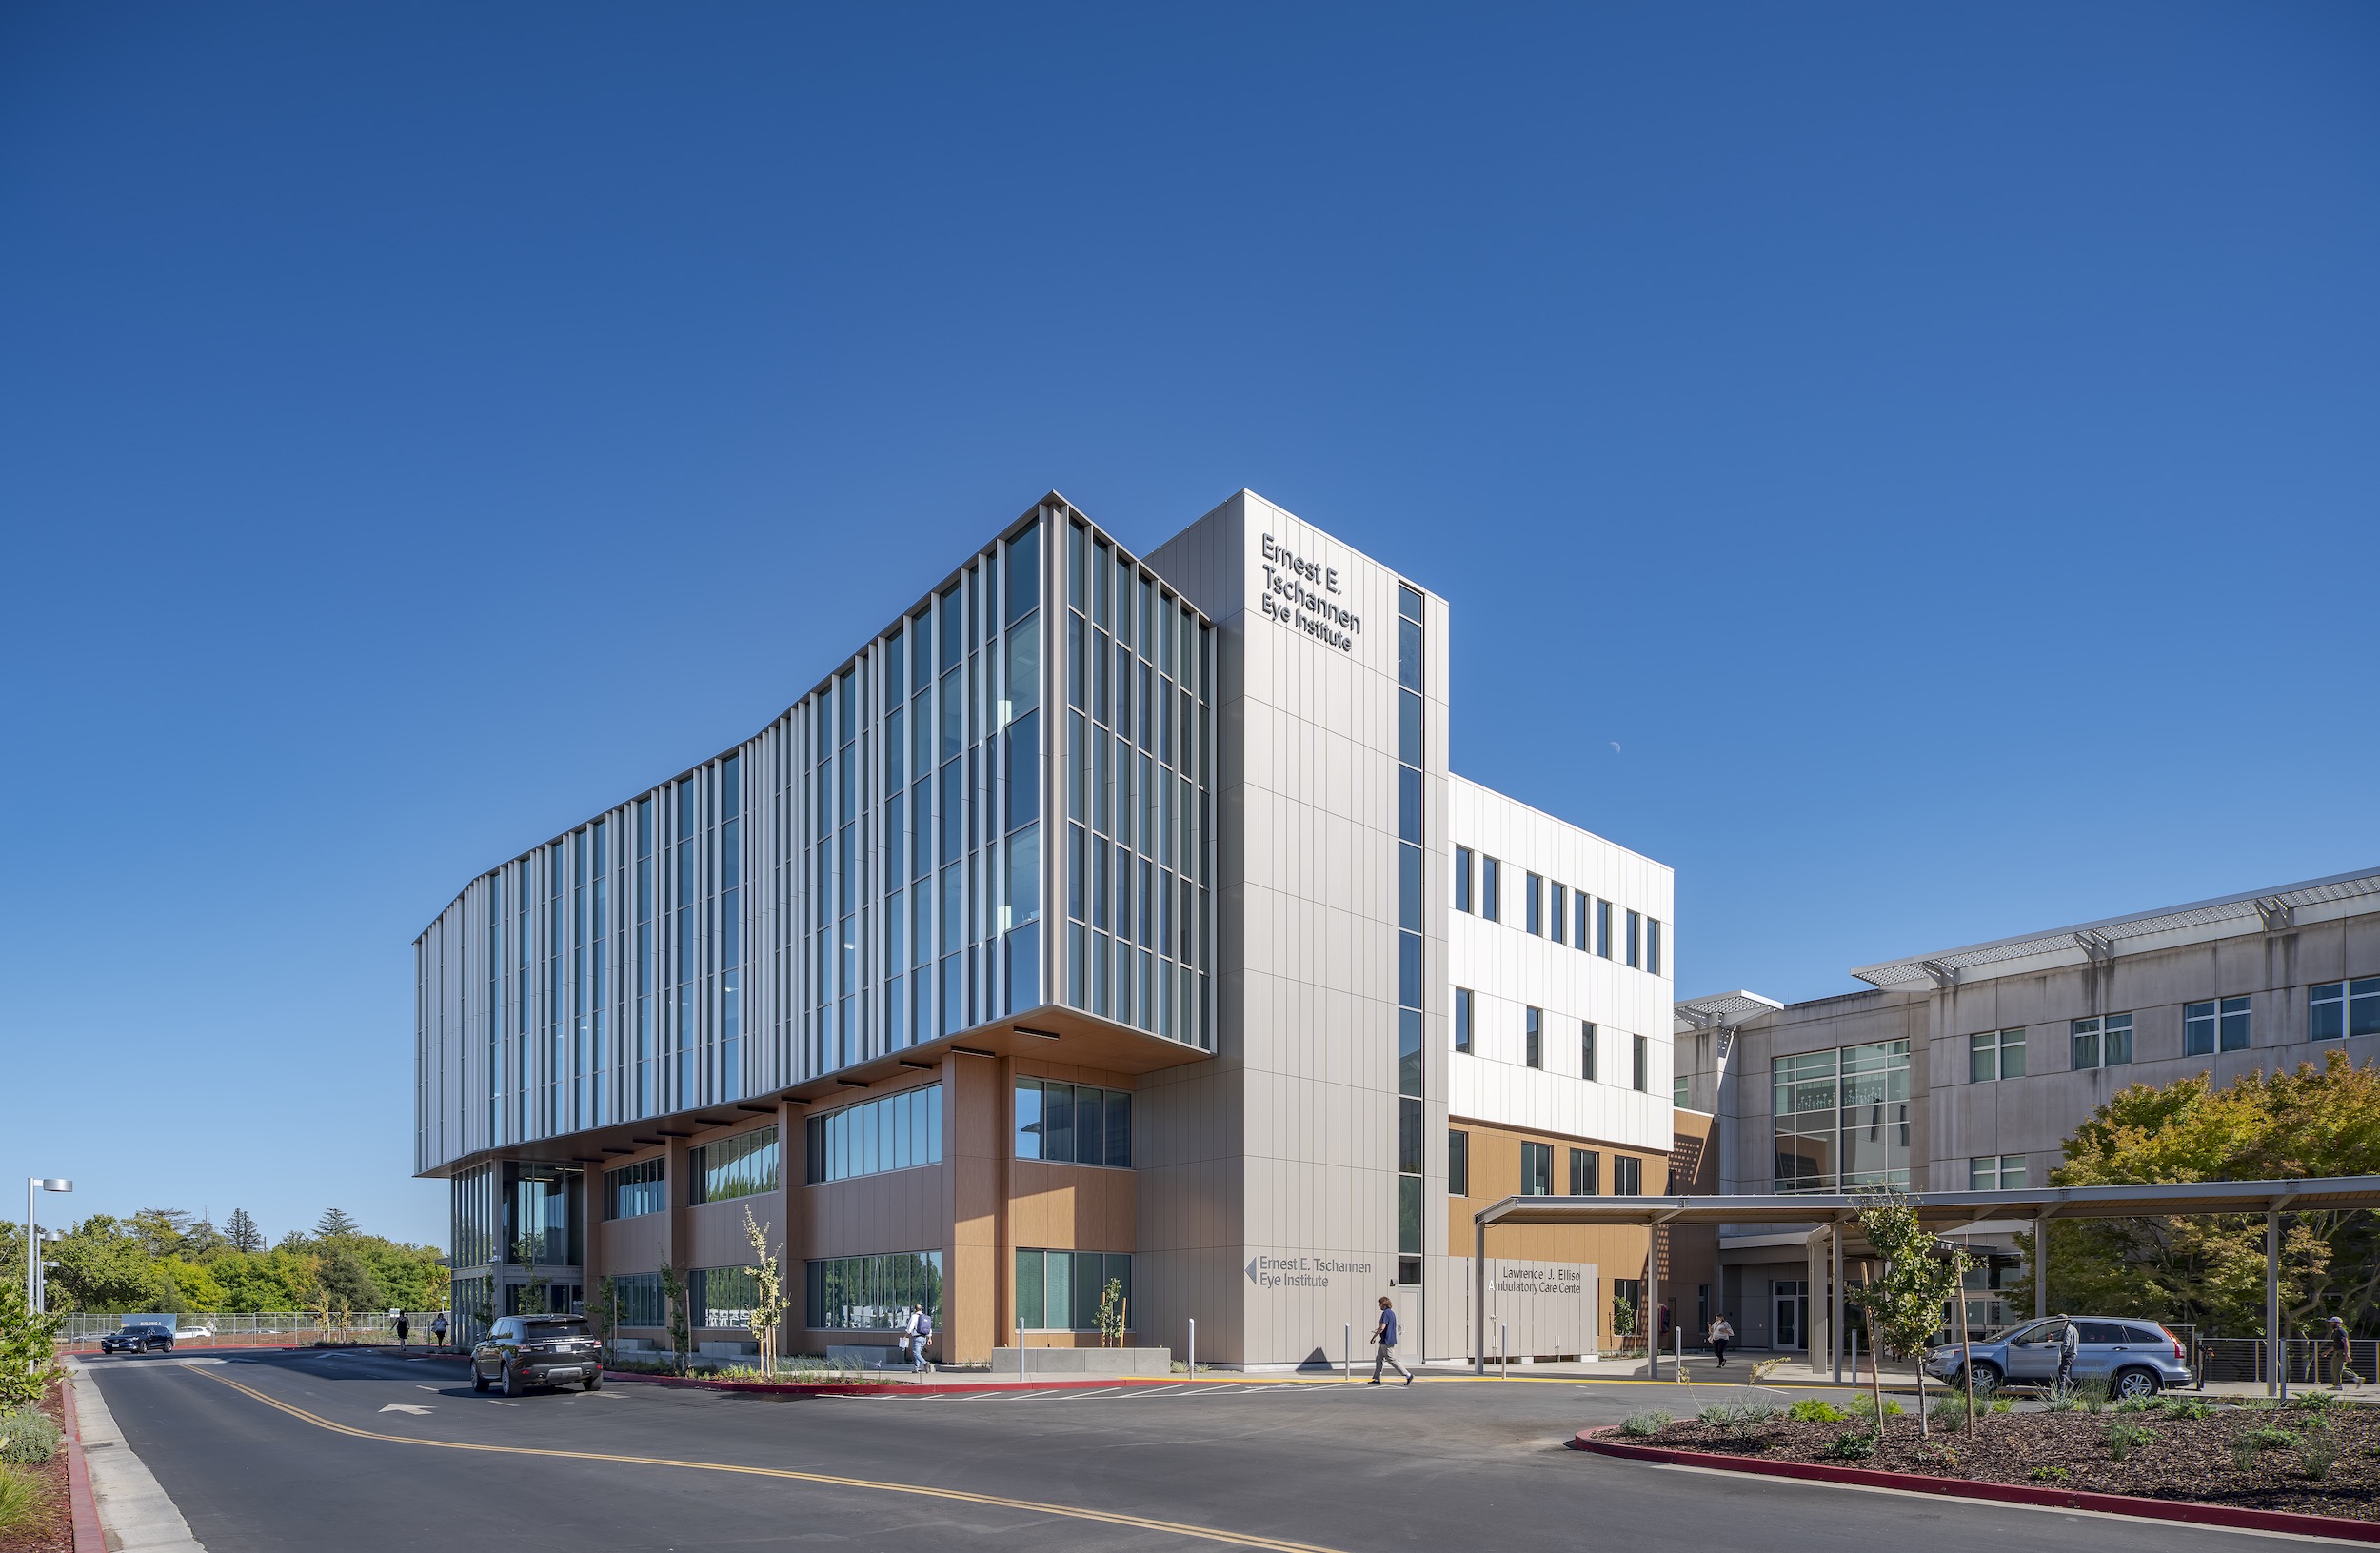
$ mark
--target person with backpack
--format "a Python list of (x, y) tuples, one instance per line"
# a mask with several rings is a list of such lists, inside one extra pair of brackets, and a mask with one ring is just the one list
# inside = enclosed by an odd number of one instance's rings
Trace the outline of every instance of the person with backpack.
[(445, 1346), (449, 1324), (446, 1313), (443, 1309), (435, 1315), (430, 1326), (435, 1345), (439, 1347)]
[(907, 1328), (906, 1345), (910, 1350), (913, 1373), (922, 1373), (928, 1370), (927, 1348), (934, 1330), (931, 1318), (922, 1304), (914, 1305)]
[(1398, 1339), (1398, 1321), (1389, 1297), (1384, 1295), (1378, 1299), (1379, 1318), (1371, 1335), (1371, 1340), (1377, 1344), (1374, 1373), (1370, 1384), (1380, 1385), (1383, 1365), (1394, 1366), (1409, 1387), (1414, 1378), (1397, 1357), (1395, 1351)]

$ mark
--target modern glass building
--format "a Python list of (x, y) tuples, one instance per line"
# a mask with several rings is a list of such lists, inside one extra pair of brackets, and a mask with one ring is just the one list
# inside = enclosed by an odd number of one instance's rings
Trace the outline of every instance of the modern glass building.
[[(937, 582), (760, 733), (475, 878), (416, 941), (416, 1170), (453, 1182), (455, 1307), (468, 1322), (612, 1290), (632, 1334), (664, 1343), (670, 1268), (704, 1343), (748, 1342), (753, 1225), (800, 1276), (789, 1346), (879, 1340), (913, 1302), (935, 1307), (946, 1356), (978, 1360), (999, 1345), (1090, 1343), (1103, 1304), (1144, 1343), (1176, 1344), (1194, 1316), (1207, 1359), (1294, 1364), (1387, 1288), (1402, 1288), (1434, 1353), (1460, 1343), (1469, 1281), (1447, 1272), (1450, 1148), (1484, 1183), (1525, 1145), (1656, 1162), (1670, 1150), (1668, 869), (1447, 775), (1444, 602), (1246, 491), (1153, 552), (1137, 555), (1053, 493)], [(1601, 1032), (1602, 1065), (1501, 1046), (1521, 1011)], [(1629, 1246), (1563, 1246), (1577, 1293), (1573, 1348), (1594, 1344), (1596, 1265)]]

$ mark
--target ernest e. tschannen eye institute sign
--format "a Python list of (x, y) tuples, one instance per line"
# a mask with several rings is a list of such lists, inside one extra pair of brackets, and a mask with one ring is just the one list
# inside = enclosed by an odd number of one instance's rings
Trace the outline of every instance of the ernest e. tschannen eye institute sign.
[(1262, 611), (1265, 617), (1351, 655), (1362, 627), (1361, 618), (1339, 602), (1341, 593), (1339, 569), (1296, 554), (1268, 533), (1262, 536)]

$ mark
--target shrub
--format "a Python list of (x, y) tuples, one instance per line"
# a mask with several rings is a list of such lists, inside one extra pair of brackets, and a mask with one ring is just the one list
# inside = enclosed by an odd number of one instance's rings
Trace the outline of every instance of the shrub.
[(2290, 1402), (2294, 1410), (2322, 1414), (2327, 1413), (2333, 1409), (2347, 1405), (2345, 1399), (2335, 1392), (2310, 1391), (2297, 1394)]
[(2028, 1475), (2031, 1481), (2037, 1483), (2049, 1483), (2063, 1482), (2071, 1479), (2071, 1473), (2067, 1468), (2053, 1465), (2038, 1465), (2032, 1468)]
[(2257, 1471), (2263, 1447), (2249, 1435), (2241, 1434), (2231, 1437), (2227, 1443), (2234, 1470), (2244, 1474)]
[(1875, 1437), (1868, 1431), (1855, 1429), (1839, 1432), (1820, 1452), (1824, 1456), (1833, 1459), (1850, 1461), (1866, 1459), (1874, 1455), (1875, 1448)]
[(1673, 1421), (1672, 1415), (1656, 1409), (1632, 1414), (1622, 1422), (1621, 1429), (1624, 1434), (1639, 1438), (1654, 1436)]
[(2045, 1408), (2052, 1412), (2062, 1412), (2073, 1410), (2081, 1404), (2079, 1389), (2073, 1384), (2053, 1384), (2043, 1391)]
[(48, 1463), (57, 1451), (62, 1439), (61, 1426), (29, 1404), (0, 1413), (0, 1463), (38, 1465)]
[(1799, 1422), (1839, 1423), (1848, 1421), (1852, 1415), (1835, 1407), (1822, 1399), (1807, 1398), (1793, 1404), (1786, 1414), (1789, 1419)]
[(2153, 1432), (2144, 1426), (2116, 1419), (2101, 1430), (2101, 1442), (2112, 1462), (2123, 1462), (2135, 1449), (2152, 1442), (2154, 1438)]
[(0, 1537), (6, 1537), (33, 1524), (43, 1514), (48, 1497), (40, 1476), (23, 1467), (0, 1462)]
[(2110, 1382), (2104, 1377), (2093, 1376), (2077, 1379), (2073, 1388), (2077, 1399), (2085, 1409), (2093, 1414), (2101, 1412), (2109, 1404), (2111, 1396)]
[[(1962, 1427), (1967, 1421), (1969, 1410), (1965, 1397), (1961, 1393), (1954, 1392), (1934, 1404), (1928, 1415), (1934, 1424), (1952, 1428)], [(1978, 1411), (1985, 1405), (1978, 1403)]]
[(1746, 1409), (1733, 1405), (1721, 1404), (1705, 1407), (1698, 1415), (1699, 1422), (1716, 1429), (1733, 1430), (1745, 1422), (1743, 1415)]
[(2013, 1411), (2013, 1404), (2012, 1400), (2004, 1397), (1995, 1397), (1991, 1401), (1988, 1411), (1994, 1414), (2006, 1414)]
[(2167, 1403), (2166, 1415), (2178, 1420), (2190, 1421), (2200, 1420), (2212, 1416), (2215, 1410), (2211, 1404), (2202, 1402), (2185, 1401), (2175, 1401)]
[[(1856, 1392), (1850, 1404), (1852, 1414), (1861, 1418), (1874, 1420), (1876, 1413), (1875, 1400), (1869, 1392)], [(1883, 1411), (1888, 1416), (1898, 1416), (1905, 1410), (1896, 1399), (1887, 1396), (1883, 1401)]]
[(2295, 1449), (2301, 1468), (2309, 1478), (2317, 1481), (2325, 1480), (2341, 1454), (2341, 1449), (2331, 1431), (2327, 1428), (2309, 1430)]
[(1919, 1464), (1942, 1470), (1948, 1470), (1955, 1467), (1957, 1462), (1956, 1451), (1942, 1441), (1928, 1439), (1919, 1442), (1911, 1451), (1911, 1459)]
[(2237, 1437), (2252, 1443), (2258, 1449), (2294, 1447), (2298, 1443), (2299, 1437), (2291, 1431), (2265, 1424)]

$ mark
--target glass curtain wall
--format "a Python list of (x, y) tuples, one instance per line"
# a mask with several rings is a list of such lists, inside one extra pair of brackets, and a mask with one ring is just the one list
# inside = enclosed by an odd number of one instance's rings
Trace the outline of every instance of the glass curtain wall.
[(1067, 907), (1064, 1002), (1089, 1013), (1212, 1050), (1208, 966), (1212, 756), (1209, 724), (1213, 633), (1187, 604), (1094, 528), (1076, 521), (1065, 527), (1065, 735), (1060, 755), (1066, 792), (1064, 882)]
[[(1424, 965), (1424, 647), (1422, 594), (1400, 583), (1398, 587), (1398, 1284), (1420, 1284), (1423, 1248), (1423, 1150), (1422, 1048)], [(1534, 875), (1529, 907), (1533, 926), (1537, 904)]]
[(1899, 1040), (1773, 1059), (1774, 1189), (1779, 1192), (1830, 1192), (1870, 1185), (1910, 1185), (1909, 1041)]

